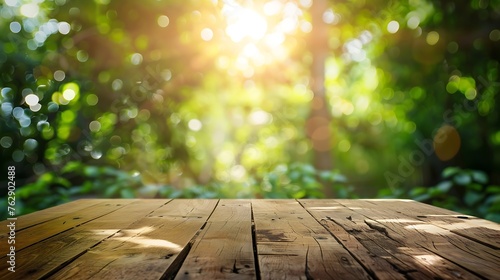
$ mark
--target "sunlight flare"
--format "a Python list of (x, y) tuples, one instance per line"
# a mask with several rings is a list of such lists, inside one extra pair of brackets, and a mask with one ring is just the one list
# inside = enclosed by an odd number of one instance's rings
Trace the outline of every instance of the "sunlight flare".
[(256, 41), (262, 39), (266, 33), (268, 26), (266, 19), (261, 15), (252, 9), (240, 7), (232, 7), (222, 11), (227, 15), (228, 21), (228, 25), (226, 29), (226, 34), (230, 37), (233, 42), (237, 43), (247, 38)]

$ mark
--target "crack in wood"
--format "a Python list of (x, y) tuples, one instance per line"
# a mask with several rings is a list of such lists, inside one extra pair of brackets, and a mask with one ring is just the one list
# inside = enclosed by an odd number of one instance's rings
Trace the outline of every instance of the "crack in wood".
[(311, 275), (309, 271), (308, 265), (309, 261), (308, 262), (309, 254), (309, 245), (307, 248), (305, 260), (305, 269), (304, 273), (306, 277), (307, 280), (311, 280), (314, 279)]
[(239, 270), (241, 270), (241, 268), (237, 268), (236, 265), (237, 260), (235, 258), (233, 265), (232, 271), (230, 272), (237, 274), (239, 274)]
[(371, 228), (389, 237), (388, 231), (386, 230), (388, 229), (381, 225), (380, 225), (373, 221), (367, 220), (365, 218), (364, 222)]
[[(206, 220), (200, 228), (194, 235), (186, 245), (177, 255), (177, 256), (170, 265), (160, 278), (162, 280), (168, 279), (169, 280), (174, 279), (177, 275), (188, 255), (191, 250), (194, 243), (205, 227), (218, 206), (221, 200), (218, 200), (211, 212), (206, 219)], [(184, 274), (190, 274), (187, 270)], [(189, 212), (190, 213), (194, 211), (192, 208)]]
[(253, 247), (254, 261), (256, 279), (259, 280), (261, 279), (261, 275), (260, 270), (257, 245), (256, 232), (254, 214), (253, 208), (253, 204), (251, 203), (250, 202), (251, 226), (252, 246)]

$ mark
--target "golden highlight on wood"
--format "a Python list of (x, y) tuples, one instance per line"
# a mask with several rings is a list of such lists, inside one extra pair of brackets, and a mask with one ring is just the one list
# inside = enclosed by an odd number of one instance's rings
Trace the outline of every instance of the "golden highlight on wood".
[(383, 199), (262, 200), (258, 199), (84, 199), (43, 210), (17, 218), (15, 272), (8, 271), (7, 221), (0, 222), (0, 254), (0, 279), (497, 279), (500, 274), (500, 224), (409, 200)]

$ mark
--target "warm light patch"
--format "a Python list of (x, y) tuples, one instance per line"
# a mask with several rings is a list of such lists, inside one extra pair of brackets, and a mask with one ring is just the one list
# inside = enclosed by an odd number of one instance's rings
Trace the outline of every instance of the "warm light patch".
[(37, 95), (33, 94), (30, 94), (25, 97), (25, 102), (30, 106), (35, 106), (39, 101), (39, 97)]
[(157, 22), (158, 26), (159, 26), (163, 28), (167, 27), (169, 25), (170, 21), (169, 17), (165, 15), (162, 15), (158, 17)]
[(22, 15), (29, 18), (33, 18), (37, 16), (39, 12), (39, 7), (37, 4), (33, 3), (28, 3), (30, 4), (25, 4), (21, 6), (20, 11)]
[(328, 211), (332, 210), (341, 209), (345, 207), (337, 206), (329, 206), (327, 207), (311, 207), (307, 208), (310, 210), (317, 211)]
[(456, 156), (459, 150), (461, 145), (461, 141), (460, 136), (457, 130), (453, 127), (449, 125), (443, 125), (437, 132), (434, 138), (434, 148), (436, 155), (440, 160), (445, 161), (449, 160)]
[(228, 25), (226, 29), (226, 34), (230, 37), (233, 42), (239, 42), (246, 38), (254, 40), (258, 40), (264, 37), (267, 30), (267, 22), (265, 18), (258, 13), (250, 9), (241, 7), (237, 8), (231, 12), (228, 18)]
[(389, 22), (387, 26), (387, 30), (388, 32), (393, 34), (397, 32), (399, 29), (399, 23), (396, 21), (393, 21)]
[(347, 152), (349, 151), (351, 147), (351, 143), (346, 139), (341, 140), (338, 144), (338, 150), (342, 152)]
[[(303, 12), (296, 4), (289, 2), (285, 4), (281, 1), (277, 0), (272, 0), (261, 6), (255, 5), (249, 0), (243, 4), (231, 1), (224, 1), (221, 12), (226, 21), (225, 34), (230, 41), (227, 47), (233, 55), (229, 55), (225, 66), (220, 68), (224, 68), (233, 73), (234, 69), (242, 74), (245, 78), (252, 78), (259, 68), (286, 59), (294, 43), (289, 44), (288, 36), (292, 36), (297, 32), (301, 31), (305, 33), (310, 32), (312, 28), (307, 20), (303, 19)], [(214, 35), (212, 40), (216, 39)]]
[(201, 32), (201, 38), (205, 41), (210, 41), (213, 37), (214, 34), (213, 33), (212, 29), (208, 28), (204, 28)]
[(417, 261), (425, 265), (435, 265), (439, 263), (440, 262), (445, 262), (439, 256), (435, 255), (418, 255), (414, 257)]
[(437, 44), (440, 38), (440, 35), (436, 31), (432, 31), (427, 34), (426, 41), (429, 45), (433, 45)]

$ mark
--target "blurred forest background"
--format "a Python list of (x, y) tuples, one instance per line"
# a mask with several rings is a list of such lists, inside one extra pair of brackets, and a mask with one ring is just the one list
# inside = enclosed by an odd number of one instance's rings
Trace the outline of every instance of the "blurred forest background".
[(7, 166), (15, 166), (17, 210), (22, 214), (83, 197), (203, 197), (208, 198), (401, 197), (410, 198), (500, 222), (500, 127), (499, 114), (500, 0), (410, 0), (406, 1), (246, 0), (209, 1), (179, 0), (88, 0), (3, 0), (0, 9), (0, 111), (1, 181), (1, 219), (6, 218)]

